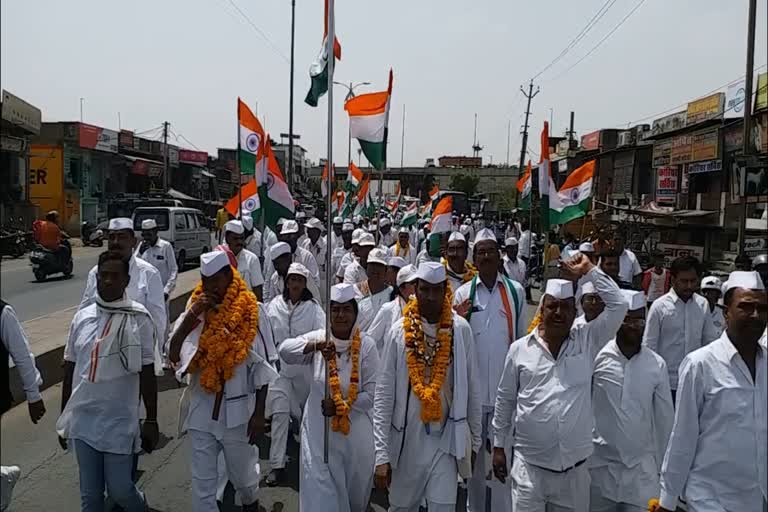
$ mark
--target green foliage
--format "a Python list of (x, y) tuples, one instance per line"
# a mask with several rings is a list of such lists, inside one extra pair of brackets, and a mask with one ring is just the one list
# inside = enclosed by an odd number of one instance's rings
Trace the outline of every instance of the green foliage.
[(466, 193), (468, 197), (472, 197), (477, 192), (477, 188), (480, 180), (479, 177), (459, 173), (452, 176), (449, 186), (450, 190), (458, 191)]

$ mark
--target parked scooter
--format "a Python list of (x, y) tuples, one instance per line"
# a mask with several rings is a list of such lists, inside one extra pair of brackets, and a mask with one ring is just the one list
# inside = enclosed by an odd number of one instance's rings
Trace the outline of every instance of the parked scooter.
[(65, 239), (61, 243), (61, 247), (55, 251), (51, 251), (39, 245), (30, 253), (30, 260), (35, 278), (39, 282), (45, 281), (48, 276), (57, 273), (61, 273), (67, 278), (71, 276), (73, 272), (73, 263), (71, 247), (69, 241)]
[(0, 237), (0, 257), (5, 256), (10, 256), (14, 258), (20, 258), (25, 254), (26, 249), (24, 233), (19, 231), (3, 231)]
[(81, 240), (84, 246), (102, 247), (105, 237), (105, 232), (103, 228), (104, 223), (94, 226), (89, 220), (81, 223)]

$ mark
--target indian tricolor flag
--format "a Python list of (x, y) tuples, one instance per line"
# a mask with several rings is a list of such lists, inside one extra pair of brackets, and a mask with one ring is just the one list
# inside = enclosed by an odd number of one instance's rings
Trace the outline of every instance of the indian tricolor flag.
[(261, 204), (266, 224), (272, 229), (276, 230), (277, 222), (280, 218), (290, 219), (294, 217), (295, 206), (294, 201), (267, 137), (264, 142), (263, 147), (265, 165), (258, 165), (256, 179)]
[(595, 160), (586, 163), (572, 172), (563, 184), (559, 191), (551, 196), (549, 214), (550, 223), (561, 225), (585, 215), (589, 209), (595, 165)]
[(332, 171), (331, 176), (329, 182), (328, 173), (328, 166), (327, 162), (326, 162), (321, 178), (321, 191), (323, 197), (327, 197), (328, 193), (328, 182), (333, 183), (335, 175), (335, 166), (336, 165), (332, 166)]
[[(322, 46), (318, 56), (310, 67), (311, 85), (304, 102), (315, 108), (318, 104), (318, 100), (328, 91), (328, 59), (327, 52), (328, 30), (328, 0), (325, 0), (324, 31)], [(334, 55), (337, 60), (341, 60), (341, 47), (334, 35)]]
[(418, 218), (418, 202), (412, 202), (406, 209), (402, 218), (400, 222), (401, 226), (407, 226), (416, 225)]
[(550, 224), (549, 219), (549, 211), (550, 191), (555, 192), (557, 191), (551, 176), (551, 169), (549, 157), (549, 126), (546, 120), (541, 135), (541, 147), (540, 160), (538, 170), (538, 178), (540, 198), (541, 218), (540, 232), (545, 233), (549, 231)]
[(345, 104), (345, 109), (348, 113), (350, 118), (350, 130), (351, 136), (357, 139), (363, 152), (370, 163), (374, 168), (381, 170), (386, 167), (386, 152), (388, 129), (389, 108), (392, 90), (393, 78), (393, 73), (390, 69), (387, 91), (363, 94), (350, 98)]
[(356, 195), (354, 195), (354, 201), (351, 202), (351, 207), (353, 210), (353, 215), (368, 216), (372, 209), (372, 205), (370, 202), (369, 194), (370, 184), (370, 178), (366, 178), (362, 183)]
[(265, 140), (265, 133), (261, 124), (257, 118), (243, 101), (238, 98), (238, 126), (239, 142), (238, 146), (239, 152), (239, 164), (241, 175), (254, 175), (256, 172), (256, 163), (263, 158), (263, 143)]
[(435, 184), (431, 190), (429, 194), (430, 200), (432, 202), (437, 201), (440, 192), (439, 188), (437, 184)]
[(444, 196), (437, 204), (432, 215), (430, 226), (430, 232), (433, 234), (447, 232), (451, 230), (453, 204), (451, 196)]
[[(242, 217), (253, 216), (253, 213), (258, 211), (260, 207), (260, 202), (256, 180), (252, 178), (241, 188), (238, 194), (233, 197), (225, 204), (225, 209), (235, 217), (240, 217), (240, 208), (242, 208)], [(243, 202), (240, 204), (240, 199)]]
[(348, 191), (352, 192), (356, 192), (359, 188), (363, 180), (363, 173), (353, 162), (349, 162), (347, 178), (345, 186)]
[(518, 180), (516, 185), (519, 195), (518, 208), (526, 210), (530, 208), (531, 194), (532, 185), (531, 181), (532, 167), (529, 159), (525, 172)]

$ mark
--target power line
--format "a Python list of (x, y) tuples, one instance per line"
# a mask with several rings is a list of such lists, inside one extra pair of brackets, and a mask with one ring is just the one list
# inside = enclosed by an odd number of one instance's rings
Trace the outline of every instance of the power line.
[(560, 53), (546, 66), (531, 78), (535, 79), (539, 77), (567, 54), (574, 46), (580, 42), (608, 11), (613, 6), (617, 0), (607, 0), (582, 29)]
[(544, 82), (551, 82), (556, 80), (566, 74), (587, 58), (595, 51), (614, 33), (644, 4), (646, 0), (640, 0), (633, 9), (628, 12), (614, 28), (610, 31), (594, 46), (582, 57), (564, 71), (554, 77)]
[(287, 63), (290, 63), (290, 59), (283, 53), (269, 37), (266, 33), (255, 24), (247, 14), (241, 10), (233, 0), (228, 0), (229, 3), (262, 38), (270, 47), (276, 53)]

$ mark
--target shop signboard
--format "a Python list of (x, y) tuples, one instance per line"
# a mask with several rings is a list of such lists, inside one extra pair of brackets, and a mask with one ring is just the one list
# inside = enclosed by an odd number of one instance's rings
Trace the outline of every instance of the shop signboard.
[(672, 145), (670, 157), (670, 163), (674, 165), (688, 162), (691, 160), (692, 146), (692, 135), (688, 134), (685, 134), (672, 138)]
[(665, 166), (656, 169), (657, 176), (656, 199), (656, 203), (660, 205), (665, 204), (674, 204), (678, 186), (678, 168), (674, 166)]
[(22, 138), (3, 135), (0, 135), (0, 150), (5, 151), (19, 153), (23, 153), (26, 147), (27, 140)]
[(683, 167), (681, 172), (680, 187), (680, 194), (687, 194), (689, 190), (689, 169), (687, 165)]
[(149, 177), (158, 177), (162, 175), (163, 173), (163, 167), (161, 164), (149, 163), (148, 174)]
[(147, 161), (137, 160), (133, 162), (131, 169), (131, 174), (143, 176), (147, 176), (149, 171), (149, 164)]
[(119, 148), (133, 149), (134, 143), (134, 132), (127, 130), (120, 130), (118, 138), (118, 144)]
[(697, 133), (692, 135), (691, 154), (690, 161), (712, 160), (719, 157), (719, 136), (717, 128)]
[(584, 150), (595, 150), (599, 148), (600, 134), (600, 130), (598, 130), (585, 135), (581, 137), (581, 148)]
[(64, 176), (64, 161), (63, 148), (59, 146), (41, 145), (30, 145), (30, 154), (29, 187), (30, 200), (39, 207), (40, 211), (45, 212), (52, 210), (62, 210), (63, 206)]
[(647, 136), (656, 136), (682, 128), (686, 126), (687, 116), (687, 111), (680, 111), (660, 118), (653, 121), (651, 129)]
[(768, 72), (758, 74), (757, 83), (757, 91), (754, 108), (754, 111), (756, 111), (768, 108)]
[(117, 131), (107, 129), (96, 126), (80, 123), (79, 126), (79, 144), (81, 148), (114, 153), (118, 153), (118, 143), (119, 135)]
[(722, 171), (722, 162), (721, 158), (716, 160), (712, 160), (693, 163), (687, 165), (687, 170), (688, 174), (699, 174), (713, 172), (718, 172)]
[(656, 249), (662, 252), (665, 258), (665, 267), (669, 268), (671, 262), (678, 258), (688, 256), (695, 256), (699, 261), (703, 261), (704, 255), (704, 247), (700, 246), (664, 243), (656, 244)]
[(721, 117), (724, 109), (725, 97), (725, 93), (717, 93), (704, 97), (688, 103), (686, 125), (692, 125), (707, 120)]
[(665, 141), (654, 143), (653, 148), (653, 152), (652, 156), (653, 162), (652, 161), (653, 167), (658, 167), (665, 166), (669, 165), (670, 161), (671, 154), (672, 148), (672, 140), (665, 140)]
[(9, 92), (3, 89), (2, 94), (2, 106), (1, 115), (2, 119), (35, 135), (39, 135), (41, 126), (41, 110)]
[(751, 257), (757, 256), (759, 254), (765, 254), (768, 249), (768, 242), (765, 237), (747, 237), (744, 242), (744, 250), (747, 255)]
[(725, 119), (742, 118), (744, 114), (745, 96), (746, 87), (745, 80), (742, 79), (728, 86), (726, 91), (724, 117)]
[(168, 149), (168, 155), (169, 165), (173, 167), (178, 167), (179, 163), (179, 151), (178, 147), (169, 144)]
[(203, 151), (196, 151), (183, 149), (179, 149), (179, 162), (182, 163), (197, 165), (207, 165), (208, 161), (208, 153)]
[(733, 124), (723, 129), (723, 148), (724, 152), (742, 151), (743, 147), (743, 128), (742, 124)]

